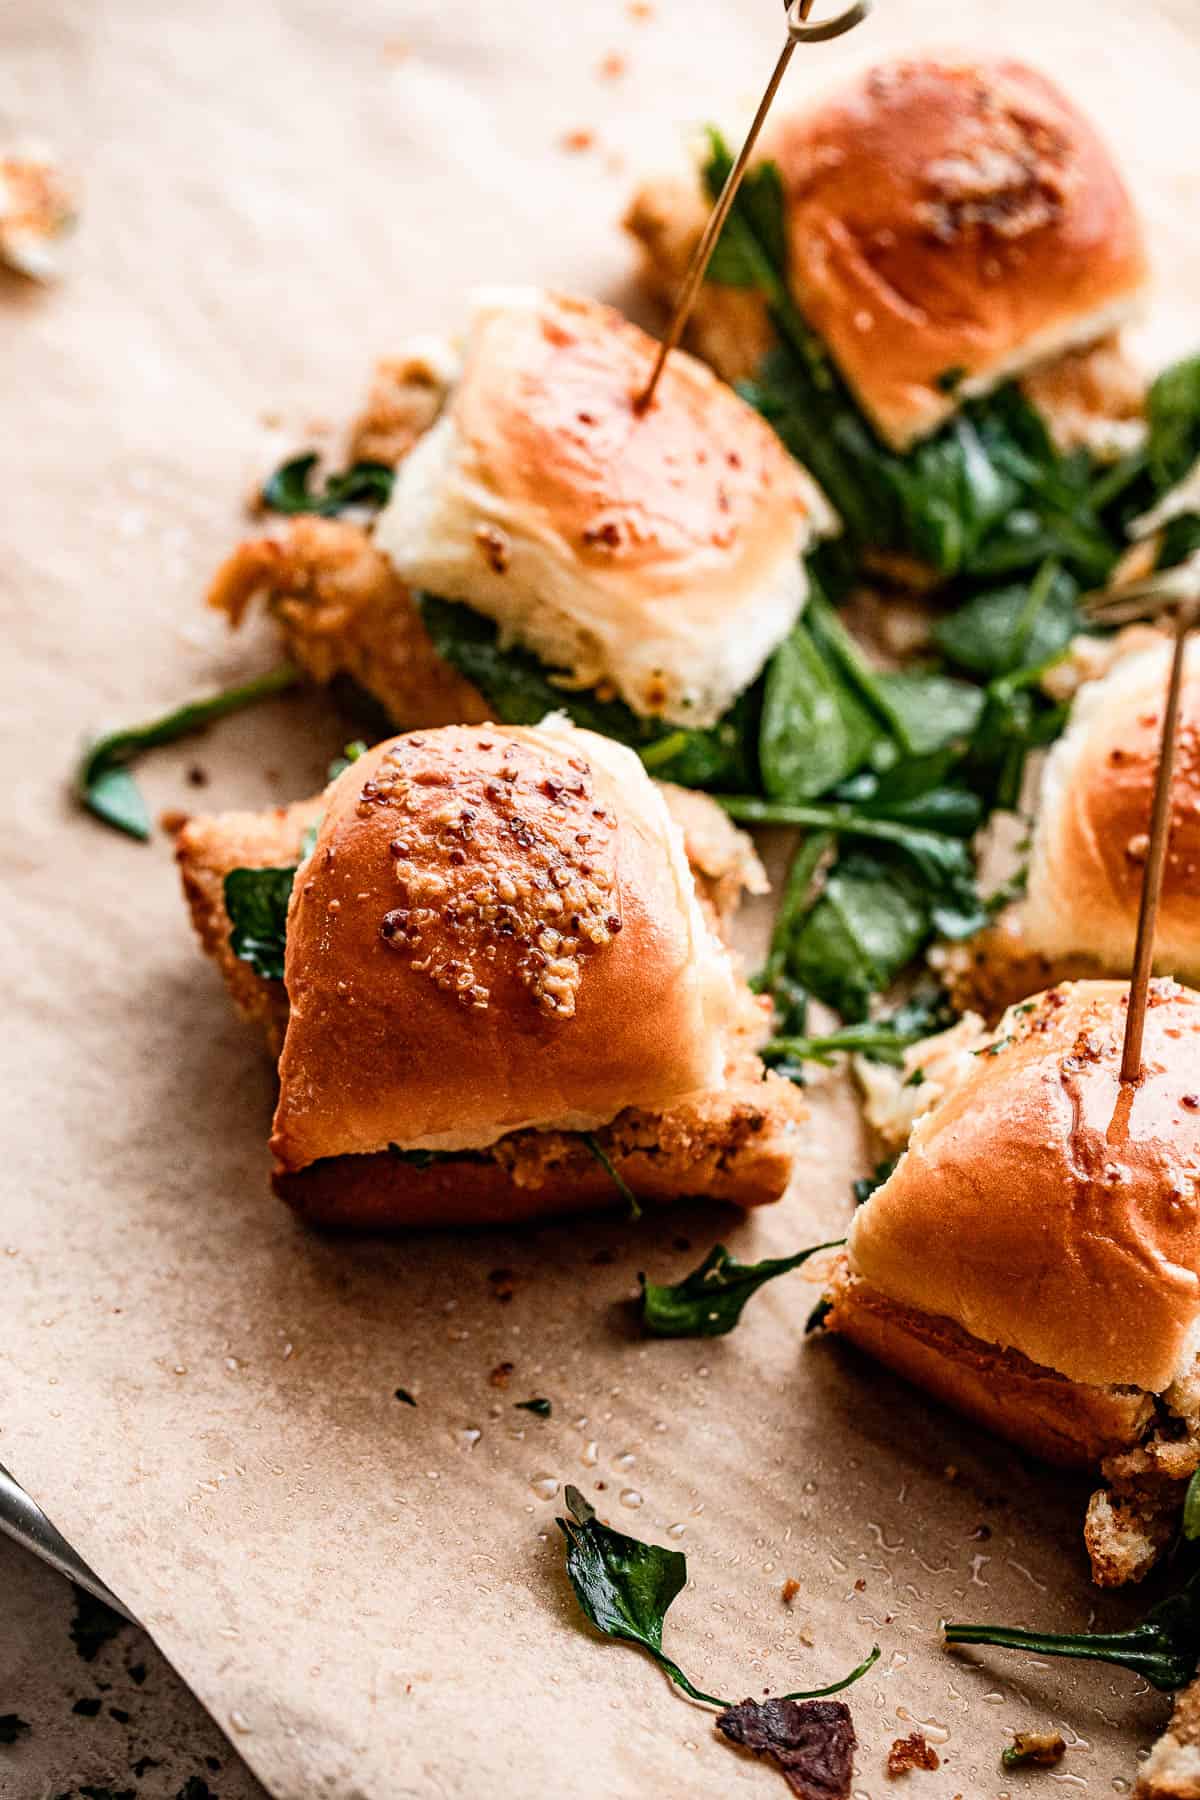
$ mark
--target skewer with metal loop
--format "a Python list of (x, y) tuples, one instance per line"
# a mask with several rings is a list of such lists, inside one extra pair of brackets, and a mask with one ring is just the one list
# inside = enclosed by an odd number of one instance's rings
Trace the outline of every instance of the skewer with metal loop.
[(1123, 1084), (1134, 1084), (1140, 1079), (1145, 1022), (1153, 967), (1156, 927), (1170, 834), (1172, 787), (1188, 635), (1200, 621), (1200, 553), (1177, 566), (1094, 597), (1087, 607), (1090, 616), (1102, 623), (1124, 623), (1152, 618), (1172, 618), (1173, 649), (1151, 814), (1148, 852), (1144, 871), (1120, 1075)]
[(635, 399), (636, 412), (648, 410), (669, 355), (678, 347), (715, 247), (740, 185), (764, 124), (798, 43), (829, 42), (854, 28), (868, 16), (873, 0), (852, 0), (852, 4), (830, 20), (807, 22), (814, 0), (792, 0), (787, 7), (787, 39), (760, 102), (747, 135), (711, 213), (688, 268), (670, 323), (660, 344), (646, 386)]

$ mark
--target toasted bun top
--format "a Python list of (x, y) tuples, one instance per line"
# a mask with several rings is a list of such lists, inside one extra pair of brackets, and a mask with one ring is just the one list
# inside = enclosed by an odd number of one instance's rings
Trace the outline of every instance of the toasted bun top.
[(683, 352), (671, 355), (650, 409), (642, 415), (633, 404), (650, 371), (656, 344), (616, 312), (596, 302), (533, 290), (507, 290), (481, 296), (475, 307), (460, 377), (443, 416), (402, 465), (377, 537), (405, 581), (497, 619), (505, 632), (584, 684), (610, 681), (636, 711), (682, 722), (711, 723), (752, 679), (804, 605), (806, 585), (799, 559), (826, 507), (810, 481), (759, 416), (704, 366)]
[(483, 1147), (522, 1127), (590, 1130), (632, 1104), (655, 1107), (723, 1081), (723, 1031), (737, 1003), (731, 964), (701, 915), (679, 832), (635, 755), (604, 738), (551, 721), (538, 728), (452, 727), (390, 739), (358, 759), (329, 789), (315, 849), (296, 877), (289, 913), (285, 976), (290, 1008), (272, 1147), (285, 1170), (322, 1158), (398, 1147), (452, 1150)]
[[(1050, 956), (1089, 953), (1114, 974), (1131, 968), (1169, 674), (1170, 651), (1166, 644), (1120, 660), (1107, 676), (1080, 689), (1068, 729), (1049, 755), (1044, 773), (1022, 922), (1028, 944)], [(1156, 964), (1165, 972), (1200, 985), (1200, 645), (1189, 645), (1174, 768), (1170, 833), (1156, 936)]]
[(812, 111), (781, 121), (763, 148), (780, 166), (787, 198), (792, 278), (800, 304), (884, 437), (900, 448), (935, 428), (965, 395), (978, 392), (1060, 350), (1102, 336), (1132, 309), (1148, 273), (1140, 223), (1108, 149), (1090, 123), (1048, 79), (1016, 61), (929, 55), (893, 61), (867, 72)]
[(917, 1122), (897, 1169), (857, 1213), (848, 1240), (853, 1269), (899, 1302), (948, 1318), (982, 1341), (1015, 1350), (1073, 1380), (1094, 1385), (1130, 1385), (1161, 1393), (1195, 1356), (1200, 1303), (1200, 994), (1167, 981), (1153, 984), (1146, 1025), (1142, 1080), (1126, 1088), (1118, 1079), (1128, 991), (1124, 982), (1079, 982), (1051, 990), (1005, 1014), (992, 1050), (978, 1053), (968, 1074)]

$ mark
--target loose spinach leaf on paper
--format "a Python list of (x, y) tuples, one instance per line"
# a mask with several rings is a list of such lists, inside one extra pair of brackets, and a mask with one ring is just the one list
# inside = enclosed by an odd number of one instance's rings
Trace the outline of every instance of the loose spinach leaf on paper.
[(768, 1259), (752, 1264), (739, 1263), (721, 1243), (714, 1246), (699, 1266), (678, 1284), (661, 1286), (650, 1282), (639, 1272), (641, 1321), (648, 1334), (661, 1337), (717, 1337), (735, 1329), (747, 1301), (763, 1284), (799, 1267), (820, 1251), (838, 1247), (839, 1240), (810, 1247), (792, 1256)]
[(311, 514), (330, 518), (353, 506), (380, 508), (390, 499), (395, 477), (394, 471), (388, 464), (366, 460), (358, 461), (342, 472), (329, 475), (321, 492), (314, 490), (311, 479), (319, 461), (317, 452), (308, 452), (285, 461), (270, 477), (262, 489), (261, 502), (266, 509), (284, 515)]
[(502, 722), (535, 725), (550, 712), (565, 712), (576, 723), (637, 749), (654, 777), (687, 786), (716, 789), (756, 784), (757, 772), (754, 744), (760, 698), (757, 686), (746, 692), (725, 717), (710, 729), (676, 727), (637, 715), (621, 699), (601, 700), (594, 691), (557, 685), (547, 667), (531, 652), (516, 646), (501, 646), (497, 625), (470, 608), (421, 593), (417, 598), (423, 619), (438, 654), (481, 691)]
[[(566, 1539), (566, 1571), (584, 1614), (603, 1634), (644, 1649), (682, 1691), (695, 1701), (725, 1709), (730, 1703), (698, 1689), (661, 1647), (666, 1614), (687, 1581), (687, 1562), (683, 1553), (634, 1539), (603, 1524), (586, 1498), (574, 1486), (566, 1485), (564, 1496), (568, 1516), (556, 1520)], [(823, 1697), (843, 1690), (866, 1673), (879, 1656), (878, 1646), (847, 1677), (825, 1688), (783, 1697), (794, 1700)]]
[(1200, 1561), (1193, 1543), (1184, 1558), (1189, 1572), (1131, 1628), (1113, 1633), (1046, 1634), (1031, 1630), (968, 1624), (943, 1624), (943, 1637), (946, 1644), (978, 1644), (1023, 1650), (1033, 1654), (1099, 1661), (1130, 1669), (1160, 1691), (1173, 1691), (1193, 1681), (1200, 1663)]
[(75, 793), (82, 804), (103, 822), (141, 841), (148, 841), (152, 828), (147, 808), (128, 766), (144, 751), (176, 741), (223, 717), (294, 687), (300, 680), (299, 671), (286, 665), (252, 681), (184, 704), (154, 720), (109, 732), (89, 743), (75, 772)]
[(257, 974), (268, 980), (283, 980), (284, 974), (288, 906), (297, 865), (262, 868), (236, 868), (225, 875), (224, 900), (231, 924), (230, 946), (236, 956), (250, 964)]

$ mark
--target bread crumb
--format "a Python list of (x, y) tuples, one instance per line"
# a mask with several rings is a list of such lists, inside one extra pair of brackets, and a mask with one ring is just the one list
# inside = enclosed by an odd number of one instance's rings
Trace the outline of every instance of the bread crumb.
[(514, 1371), (514, 1363), (504, 1361), (496, 1365), (489, 1374), (489, 1381), (492, 1386), (501, 1389), (506, 1389)]
[(577, 153), (586, 151), (593, 147), (595, 140), (595, 132), (588, 128), (576, 128), (563, 134), (560, 140), (561, 147), (568, 152)]
[(921, 1732), (914, 1732), (907, 1737), (895, 1739), (888, 1753), (886, 1772), (889, 1778), (894, 1779), (915, 1769), (934, 1771), (940, 1767), (940, 1758)]
[(597, 69), (597, 74), (601, 79), (610, 80), (620, 79), (627, 71), (628, 67), (628, 58), (619, 52), (610, 52), (601, 61)]
[(630, 0), (627, 10), (630, 18), (637, 22), (646, 22), (654, 17), (654, 7), (649, 0)]
[(1066, 1747), (1064, 1738), (1058, 1732), (1016, 1732), (1014, 1736), (1014, 1742), (1003, 1751), (1001, 1759), (1003, 1767), (1007, 1769), (1025, 1767), (1054, 1767), (1063, 1759)]
[(784, 1605), (790, 1606), (800, 1591), (800, 1584), (797, 1579), (789, 1577), (784, 1583), (781, 1589), (781, 1599)]

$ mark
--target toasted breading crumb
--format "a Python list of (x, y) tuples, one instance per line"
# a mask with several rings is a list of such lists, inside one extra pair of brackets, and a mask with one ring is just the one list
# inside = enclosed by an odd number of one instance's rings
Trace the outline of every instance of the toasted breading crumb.
[(781, 1589), (781, 1598), (784, 1605), (790, 1606), (802, 1589), (800, 1582), (793, 1577), (789, 1577), (784, 1583)]
[(1053, 1767), (1062, 1760), (1066, 1749), (1065, 1741), (1059, 1732), (1015, 1732), (1013, 1744), (1002, 1753), (1002, 1763), (1005, 1768), (1016, 1767)]
[(1133, 1800), (1200, 1800), (1200, 1682), (1194, 1682), (1176, 1696), (1173, 1713), (1168, 1728), (1159, 1739), (1139, 1773)]
[(220, 567), (209, 589), (208, 602), (238, 625), (251, 605), (261, 598), (281, 627), (288, 655), (321, 685), (346, 674), (375, 696), (400, 727), (485, 722), (489, 711), (480, 693), (438, 656), (408, 590), (363, 528), (345, 521), (305, 515), (288, 520), (270, 534), (243, 542)]
[(1065, 452), (1084, 447), (1100, 458), (1117, 458), (1137, 449), (1146, 433), (1145, 405), (1147, 390), (1146, 380), (1122, 348), (1116, 335), (1059, 355), (1023, 376), (1020, 384), (1026, 396), (1047, 421), (1056, 445)]
[(449, 348), (438, 340), (417, 340), (406, 352), (377, 361), (364, 410), (352, 426), (348, 444), (348, 460), (371, 460), (394, 466), (406, 456), (420, 436), (434, 423), (446, 399), (453, 372)]
[(915, 1770), (936, 1771), (940, 1765), (940, 1758), (921, 1732), (915, 1732), (906, 1737), (894, 1740), (888, 1753), (886, 1771), (889, 1778), (894, 1779)]
[(79, 206), (74, 186), (52, 153), (40, 147), (24, 146), (0, 152), (0, 261), (33, 280), (50, 281), (60, 273), (60, 243), (74, 226)]
[(595, 142), (595, 132), (588, 128), (575, 128), (564, 133), (559, 141), (562, 148), (568, 152), (577, 153), (584, 152), (592, 148)]

